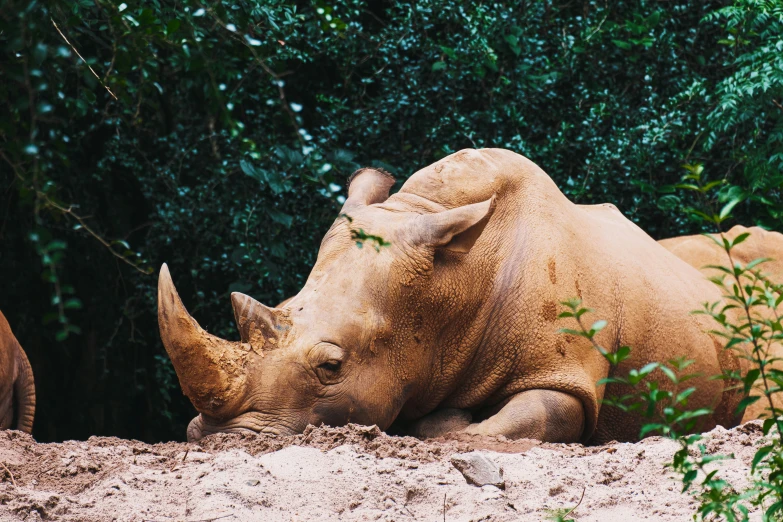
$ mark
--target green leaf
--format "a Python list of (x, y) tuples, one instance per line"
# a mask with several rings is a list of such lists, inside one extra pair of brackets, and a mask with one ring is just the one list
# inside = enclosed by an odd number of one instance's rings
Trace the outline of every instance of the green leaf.
[(574, 335), (582, 337), (587, 337), (586, 333), (580, 330), (569, 329), (567, 328), (557, 329), (557, 333), (564, 334)]
[(753, 404), (762, 398), (759, 396), (749, 396), (742, 399), (736, 408), (736, 412), (739, 414), (743, 412), (747, 407)]
[(639, 437), (642, 438), (646, 437), (649, 433), (657, 431), (662, 431), (666, 426), (663, 424), (657, 423), (652, 424), (647, 424), (643, 425), (640, 431)]
[(608, 324), (606, 320), (599, 320), (592, 324), (590, 331), (591, 330), (595, 333), (599, 332), (604, 328), (605, 328)]
[(755, 259), (748, 263), (745, 267), (746, 270), (749, 270), (755, 267), (760, 264), (773, 261), (773, 259), (772, 258), (768, 258), (764, 257), (766, 258), (761, 258)]
[(687, 490), (687, 486), (695, 480), (697, 476), (697, 470), (690, 470), (683, 475), (683, 479), (682, 480), (686, 487)]
[(456, 59), (457, 57), (455, 52), (452, 48), (445, 46), (441, 45), (440, 48), (444, 54), (446, 54), (449, 58)]
[(264, 178), (267, 182), (275, 195), (279, 195), (291, 189), (290, 183), (282, 177), (280, 173), (276, 171), (266, 171), (262, 173)]
[(723, 220), (730, 216), (732, 209), (738, 204), (744, 200), (740, 198), (730, 200), (726, 205), (724, 205), (719, 214), (719, 219)]
[(630, 50), (633, 46), (627, 42), (619, 40), (613, 39), (612, 42), (618, 47), (624, 50)]
[(681, 201), (680, 197), (672, 194), (667, 194), (669, 195), (664, 195), (659, 198), (658, 199), (656, 204), (658, 208), (664, 211), (670, 211), (676, 209), (680, 205)]
[(176, 19), (174, 19), (168, 22), (166, 29), (166, 35), (170, 35), (174, 33), (179, 29), (181, 24), (180, 20)]
[(668, 377), (671, 382), (677, 382), (677, 377), (675, 373), (669, 368), (665, 366), (661, 365), (660, 367), (659, 365), (660, 370)]
[(756, 466), (764, 460), (770, 453), (774, 448), (774, 444), (769, 444), (771, 445), (764, 446), (758, 449), (755, 454), (752, 463), (751, 469), (751, 473), (755, 472)]
[(733, 247), (743, 242), (749, 237), (750, 237), (750, 232), (746, 232), (739, 235), (731, 242), (731, 246)]
[(674, 401), (678, 404), (684, 403), (687, 399), (696, 389), (696, 388), (691, 387), (679, 393)]
[(779, 512), (783, 511), (783, 501), (777, 501), (768, 508), (765, 513), (765, 520), (775, 520), (774, 515)]
[(81, 309), (82, 305), (81, 301), (77, 298), (70, 298), (64, 302), (64, 309)]
[(439, 71), (444, 69), (448, 66), (447, 65), (445, 61), (438, 61), (432, 64), (432, 71)]
[(631, 351), (630, 347), (626, 346), (622, 346), (614, 353), (607, 352), (603, 354), (606, 359), (613, 365), (617, 366), (616, 365), (623, 361), (627, 359)]
[(269, 208), (265, 210), (272, 220), (278, 223), (282, 224), (288, 228), (290, 228), (293, 222), (293, 217), (278, 210), (273, 208)]
[(657, 368), (661, 366), (660, 365), (659, 363), (652, 362), (654, 363), (649, 363), (643, 367), (639, 370), (639, 374), (645, 376), (652, 372), (653, 371)]
[(259, 181), (264, 181), (264, 177), (263, 174), (256, 170), (254, 166), (243, 158), (240, 162), (240, 168), (246, 175)]

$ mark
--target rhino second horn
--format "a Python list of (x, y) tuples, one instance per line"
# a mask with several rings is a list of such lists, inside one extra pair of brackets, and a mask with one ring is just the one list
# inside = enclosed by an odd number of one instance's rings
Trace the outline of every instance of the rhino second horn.
[(246, 354), (237, 344), (207, 333), (188, 312), (179, 297), (170, 275), (167, 265), (163, 264), (160, 272), (158, 284), (158, 319), (161, 338), (178, 376), (183, 391), (199, 412), (218, 417), (231, 415), (232, 410), (238, 407), (244, 395), (246, 379), (246, 372), (244, 366)]
[(249, 296), (238, 292), (232, 292), (231, 298), (235, 319), (242, 343), (249, 343), (256, 353), (260, 353), (269, 337), (274, 343), (275, 314), (275, 310), (266, 306)]

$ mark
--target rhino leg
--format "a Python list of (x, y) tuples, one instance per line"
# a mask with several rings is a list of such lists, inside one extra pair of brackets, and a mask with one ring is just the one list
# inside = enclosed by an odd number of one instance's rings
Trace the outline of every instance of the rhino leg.
[(408, 434), (418, 438), (433, 438), (442, 436), (447, 433), (460, 431), (470, 426), (472, 419), (471, 413), (466, 410), (453, 408), (444, 408), (433, 412), (418, 420), (408, 428)]
[(528, 390), (515, 395), (495, 414), (483, 421), (470, 425), (462, 431), (469, 434), (493, 436), (502, 435), (510, 439), (529, 438), (549, 442), (579, 442), (584, 426), (584, 412), (582, 404), (576, 397), (565, 393), (549, 390)]

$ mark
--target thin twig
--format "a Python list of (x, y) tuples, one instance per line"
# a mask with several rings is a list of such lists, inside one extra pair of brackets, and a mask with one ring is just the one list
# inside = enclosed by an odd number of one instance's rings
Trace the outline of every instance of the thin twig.
[(447, 521), (446, 520), (446, 499), (447, 495), (448, 494), (444, 493), (443, 508), (443, 522)]
[[(183, 464), (189, 452), (189, 448), (186, 448), (186, 450), (181, 461)], [(177, 467), (178, 463), (176, 461), (170, 470), (172, 472), (177, 469)]]
[(147, 275), (147, 272), (142, 269), (122, 255), (116, 252), (107, 241), (85, 223), (84, 218), (78, 215), (72, 211), (72, 206), (65, 208), (48, 198), (47, 194), (40, 193), (38, 194), (46, 199), (46, 203), (64, 214), (72, 216), (84, 229), (110, 251), (110, 253), (127, 264), (131, 266), (143, 274)]
[[(115, 251), (109, 243), (85, 223), (85, 217), (79, 215), (72, 211), (73, 205), (66, 208), (51, 200), (48, 195), (33, 187), (37, 197), (44, 200), (45, 204), (56, 209), (64, 214), (71, 216), (74, 219), (91, 235), (110, 251), (110, 253), (127, 264), (131, 266), (143, 274), (148, 275), (145, 271), (125, 257)], [(12, 161), (5, 154), (1, 149), (0, 152), (0, 157), (9, 164), (17, 177), (22, 183), (27, 184), (26, 180), (18, 170)]]
[(576, 510), (582, 502), (584, 498), (586, 489), (586, 486), (584, 486), (583, 489), (580, 499), (576, 505), (561, 516), (564, 518), (568, 516)]
[(71, 48), (80, 59), (84, 62), (95, 77), (107, 91), (115, 100), (118, 100), (117, 96), (113, 93), (109, 87), (105, 84), (101, 78), (81, 55), (77, 49), (71, 44), (52, 18), (51, 20), (52, 24), (63, 39)]
[[(230, 514), (224, 515), (217, 517), (205, 519), (201, 519), (188, 521), (181, 521), (182, 522), (212, 522), (229, 517), (233, 517), (236, 516), (232, 513)], [(166, 522), (153, 519), (146, 519), (142, 522)], [(176, 519), (175, 522), (181, 522)]]
[(13, 473), (8, 468), (4, 463), (1, 463), (5, 471), (9, 474), (10, 477), (14, 487), (17, 487)]

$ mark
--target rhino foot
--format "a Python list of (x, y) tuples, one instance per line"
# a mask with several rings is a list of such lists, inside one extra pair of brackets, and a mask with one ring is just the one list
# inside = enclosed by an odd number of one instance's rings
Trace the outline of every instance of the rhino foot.
[(408, 431), (410, 435), (419, 438), (434, 438), (443, 436), (448, 433), (453, 432), (458, 432), (468, 427), (472, 421), (472, 414), (466, 410), (451, 408), (444, 408), (433, 412), (418, 420), (409, 427)]

